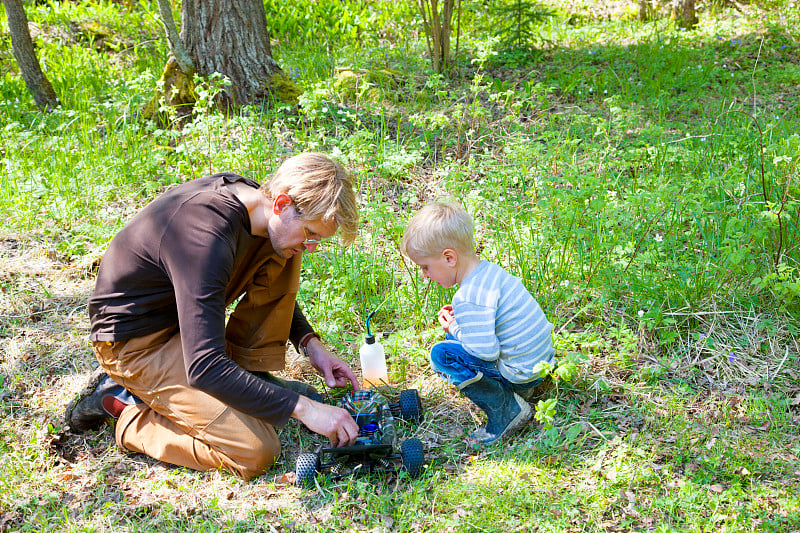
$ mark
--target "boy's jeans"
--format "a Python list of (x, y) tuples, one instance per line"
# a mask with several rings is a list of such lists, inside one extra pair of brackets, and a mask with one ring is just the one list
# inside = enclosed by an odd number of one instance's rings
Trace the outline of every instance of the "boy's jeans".
[(542, 378), (537, 378), (527, 383), (513, 383), (503, 377), (498, 368), (497, 361), (486, 361), (470, 355), (464, 348), (461, 342), (448, 333), (445, 337), (445, 341), (437, 343), (432, 347), (430, 356), (433, 369), (451, 384), (457, 386), (476, 377), (478, 372), (482, 372), (484, 376), (498, 381), (507, 387), (519, 390), (523, 390), (535, 387), (542, 382)]

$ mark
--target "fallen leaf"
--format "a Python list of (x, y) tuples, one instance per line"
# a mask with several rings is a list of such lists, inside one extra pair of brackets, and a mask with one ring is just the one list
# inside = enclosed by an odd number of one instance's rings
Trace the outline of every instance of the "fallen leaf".
[(556, 455), (553, 455), (542, 458), (541, 462), (548, 466), (552, 466), (558, 464), (559, 460), (560, 462), (560, 457)]
[(605, 475), (606, 479), (610, 481), (615, 481), (617, 478), (617, 471), (615, 467), (613, 467), (607, 471)]
[(61, 482), (65, 482), (72, 481), (79, 478), (77, 474), (70, 470), (63, 473), (60, 479)]
[(709, 490), (715, 493), (719, 494), (723, 492), (724, 491), (724, 487), (722, 485), (718, 484), (714, 484), (714, 485), (709, 486)]
[(283, 474), (278, 481), (278, 483), (283, 484), (294, 484), (296, 481), (296, 473), (292, 471), (290, 471)]

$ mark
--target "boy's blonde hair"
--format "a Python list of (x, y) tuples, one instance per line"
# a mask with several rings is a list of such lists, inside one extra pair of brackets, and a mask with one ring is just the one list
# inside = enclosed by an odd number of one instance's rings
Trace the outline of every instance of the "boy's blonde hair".
[(425, 206), (416, 213), (409, 223), (400, 244), (402, 254), (408, 256), (412, 254), (430, 257), (440, 254), (444, 249), (449, 248), (453, 249), (460, 254), (475, 254), (474, 230), (473, 222), (470, 216), (458, 203), (452, 202), (443, 203), (437, 202)]
[(320, 152), (306, 152), (294, 156), (284, 161), (270, 180), (261, 186), (261, 191), (272, 199), (281, 193), (289, 195), (295, 205), (301, 218), (308, 220), (321, 220), (325, 222), (335, 221), (338, 225), (341, 240), (344, 245), (349, 245), (354, 241), (357, 234), (359, 218), (354, 186), (354, 179), (341, 164)]

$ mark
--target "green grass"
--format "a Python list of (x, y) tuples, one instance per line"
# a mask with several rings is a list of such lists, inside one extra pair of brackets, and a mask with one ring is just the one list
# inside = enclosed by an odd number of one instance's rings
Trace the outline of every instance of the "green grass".
[[(410, 3), (301, 1), (288, 7), (267, 1), (276, 59), (305, 90), (299, 108), (247, 109), (227, 117), (201, 106), (182, 129), (162, 129), (138, 119), (140, 108), (150, 99), (168, 53), (154, 2), (53, 2), (26, 4), (41, 62), (63, 105), (50, 113), (38, 112), (14, 64), (5, 16), (0, 26), (0, 297), (0, 531), (371, 531), (797, 531), (800, 527), (799, 409), (800, 225), (797, 2), (732, 7), (704, 3), (698, 29), (678, 31), (666, 17), (640, 24), (630, 7), (599, 2), (542, 2), (551, 14), (537, 22), (535, 39), (518, 48), (503, 48), (497, 14), (483, 4), (466, 2), (454, 70), (444, 76), (431, 72), (419, 20)], [(357, 177), (363, 223), (356, 244), (346, 251), (332, 243), (306, 259), (299, 297), (324, 340), (354, 364), (370, 310), (374, 331), (384, 333), (391, 375), (398, 384), (420, 388), (429, 414), (422, 425), (402, 430), (423, 440), (430, 465), (423, 477), (324, 481), (319, 490), (299, 491), (287, 479), (296, 455), (319, 441), (292, 421), (282, 430), (283, 454), (267, 474), (248, 484), (221, 472), (195, 473), (117, 451), (110, 429), (78, 438), (61, 433), (61, 412), (87, 374), (92, 358), (87, 338), (86, 304), (97, 262), (111, 237), (138, 209), (171, 185), (226, 169), (263, 181), (290, 152), (319, 149), (339, 156)], [(503, 445), (474, 449), (464, 439), (482, 416), (431, 372), (427, 360), (430, 346), (442, 337), (434, 315), (453, 293), (423, 281), (397, 250), (407, 220), (425, 201), (457, 197), (474, 216), (480, 253), (520, 277), (551, 318), (562, 369), (573, 369), (559, 383), (551, 429), (535, 423)], [(288, 375), (309, 378), (308, 368), (293, 360)], [(354, 87), (342, 78), (346, 70), (364, 74)]]

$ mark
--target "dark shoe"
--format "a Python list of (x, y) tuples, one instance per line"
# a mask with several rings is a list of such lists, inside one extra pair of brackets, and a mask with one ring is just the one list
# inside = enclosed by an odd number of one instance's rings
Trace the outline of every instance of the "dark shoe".
[(490, 444), (496, 442), (522, 428), (530, 419), (533, 411), (525, 400), (509, 388), (495, 380), (478, 373), (475, 378), (459, 385), (461, 392), (487, 414), (487, 426), (478, 429), (472, 434), (473, 438), (484, 444)]
[(538, 385), (531, 387), (525, 387), (513, 386), (512, 388), (516, 394), (517, 394), (530, 404), (535, 404), (539, 401), (547, 398), (555, 387), (555, 383), (549, 373)]
[(307, 397), (312, 400), (317, 401), (322, 401), (322, 395), (312, 386), (303, 382), (290, 380), (285, 380), (278, 377), (269, 372), (255, 371), (251, 371), (252, 374), (261, 379), (292, 391)]
[(86, 431), (99, 428), (107, 419), (118, 418), (122, 410), (127, 406), (141, 401), (111, 379), (106, 373), (102, 367), (98, 367), (92, 374), (87, 384), (75, 400), (69, 403), (65, 412), (65, 424), (76, 431)]

